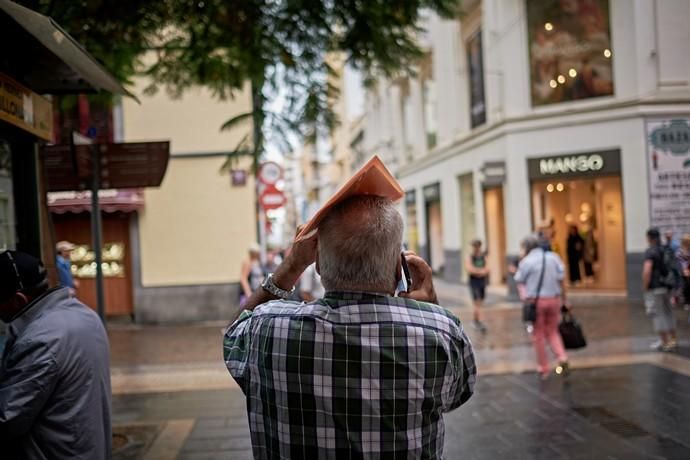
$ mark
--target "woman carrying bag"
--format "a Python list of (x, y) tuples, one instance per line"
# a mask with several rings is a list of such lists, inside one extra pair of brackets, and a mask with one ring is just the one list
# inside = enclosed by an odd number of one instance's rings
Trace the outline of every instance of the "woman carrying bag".
[[(536, 354), (539, 373), (542, 379), (547, 379), (551, 371), (545, 345), (547, 340), (559, 363), (556, 369), (556, 373), (566, 376), (569, 370), (568, 359), (558, 327), (561, 317), (561, 307), (566, 304), (566, 297), (563, 283), (565, 272), (563, 263), (556, 253), (542, 249), (539, 240), (532, 235), (523, 240), (522, 244), (525, 256), (520, 262), (514, 277), (516, 282), (524, 285), (525, 298), (525, 319), (533, 321), (533, 343)], [(529, 310), (537, 314), (530, 314)]]

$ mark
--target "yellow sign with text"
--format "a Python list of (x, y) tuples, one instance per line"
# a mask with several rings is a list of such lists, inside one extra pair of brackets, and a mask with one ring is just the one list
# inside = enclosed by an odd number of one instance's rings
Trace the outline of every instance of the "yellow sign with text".
[(53, 136), (53, 126), (52, 103), (47, 99), (31, 91), (4, 74), (0, 73), (0, 119), (33, 134), (42, 139), (52, 142)]

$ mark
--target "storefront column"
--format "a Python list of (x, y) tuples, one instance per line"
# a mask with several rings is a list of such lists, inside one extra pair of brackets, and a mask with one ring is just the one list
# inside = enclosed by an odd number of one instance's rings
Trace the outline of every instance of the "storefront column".
[(510, 152), (506, 157), (506, 163), (505, 202), (505, 219), (509, 224), (506, 237), (506, 247), (508, 257), (517, 257), (519, 253), (521, 240), (532, 232), (530, 186), (527, 177), (527, 173), (526, 162), (523, 157), (515, 152)]
[(419, 255), (426, 260), (430, 260), (429, 253), (429, 248), (427, 232), (426, 233), (427, 223), (426, 204), (424, 196), (420, 187), (416, 195), (417, 222), (418, 226), (418, 235)]
[(625, 223), (627, 294), (630, 299), (641, 300), (643, 295), (641, 283), (642, 273), (642, 266), (644, 262), (644, 253), (647, 247), (646, 232), (650, 225), (649, 180), (649, 167), (647, 163), (646, 134), (644, 120), (639, 120), (637, 133), (629, 133), (625, 138), (629, 142), (622, 145), (621, 169), (622, 188)]
[(459, 192), (456, 177), (448, 175), (443, 177), (441, 183), (441, 196), (443, 197), (441, 202), (443, 219), (443, 242), (445, 266), (444, 271), (444, 278), (448, 281), (456, 283), (459, 282), (462, 274), (462, 259), (460, 239), (460, 230), (459, 211), (460, 207)]
[(481, 182), (482, 173), (478, 169), (473, 171), (473, 183), (475, 210), (475, 221), (476, 235), (472, 236), (472, 239), (478, 239), (482, 240), (485, 250), (487, 246), (486, 217), (484, 205), (484, 193)]

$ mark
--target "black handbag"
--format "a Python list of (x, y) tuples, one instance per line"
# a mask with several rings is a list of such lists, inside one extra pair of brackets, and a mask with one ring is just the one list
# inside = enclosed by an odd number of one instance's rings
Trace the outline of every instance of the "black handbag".
[(568, 349), (578, 349), (586, 347), (587, 342), (580, 324), (575, 319), (573, 315), (568, 311), (563, 312), (561, 321), (558, 328), (565, 348)]
[(538, 284), (535, 299), (528, 299), (523, 305), (522, 316), (523, 322), (528, 323), (535, 323), (537, 315), (537, 301), (539, 300), (541, 288), (543, 283), (546, 261), (545, 262), (546, 251), (543, 251), (542, 267)]

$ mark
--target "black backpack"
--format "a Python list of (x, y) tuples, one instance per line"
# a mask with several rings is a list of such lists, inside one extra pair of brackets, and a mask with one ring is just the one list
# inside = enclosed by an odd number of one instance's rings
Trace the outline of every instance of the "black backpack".
[(682, 280), (682, 273), (680, 265), (673, 250), (668, 244), (660, 248), (659, 272), (659, 281), (662, 286), (671, 289), (676, 289), (680, 287)]

